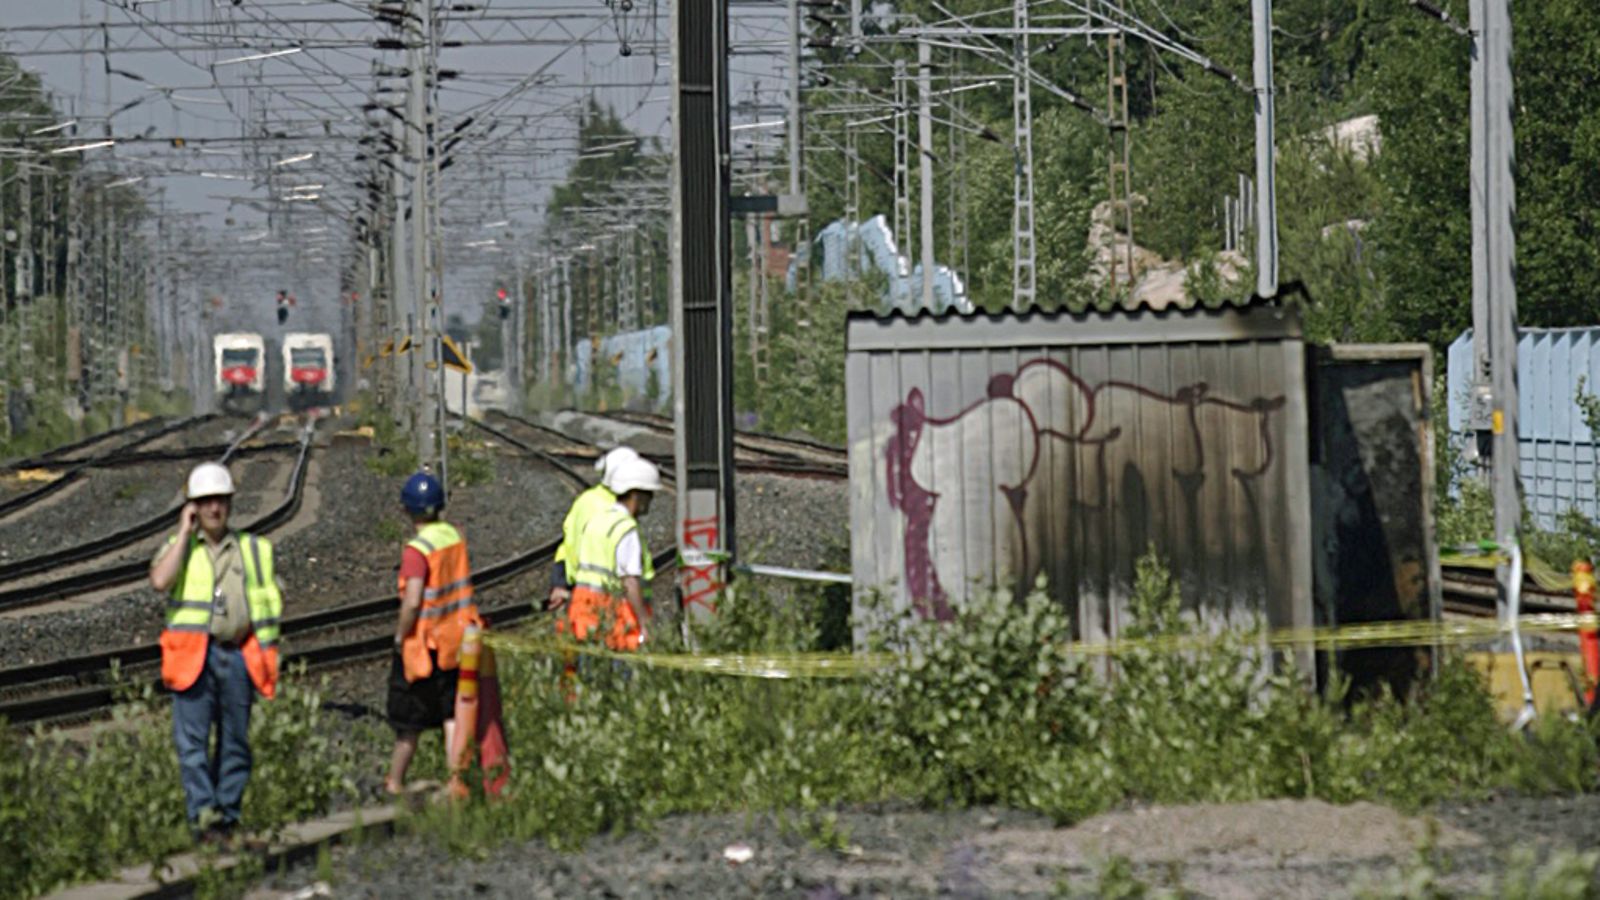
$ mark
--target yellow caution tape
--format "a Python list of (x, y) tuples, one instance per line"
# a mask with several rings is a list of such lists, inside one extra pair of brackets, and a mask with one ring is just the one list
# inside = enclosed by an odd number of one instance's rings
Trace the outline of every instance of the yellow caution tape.
[(485, 642), (498, 651), (553, 656), (572, 654), (614, 659), (649, 667), (679, 671), (768, 679), (822, 678), (852, 678), (889, 665), (894, 657), (885, 653), (808, 653), (694, 654), (614, 651), (602, 645), (576, 642), (564, 637), (492, 633), (485, 634)]
[[(1118, 657), (1137, 652), (1171, 653), (1193, 651), (1224, 645), (1282, 650), (1301, 649), (1340, 650), (1471, 645), (1510, 635), (1511, 627), (1491, 618), (1443, 621), (1411, 620), (1272, 630), (1268, 633), (1235, 631), (1212, 634), (1167, 635), (1096, 642), (1070, 642), (1061, 649), (1071, 655)], [(488, 633), (483, 640), (496, 649), (512, 653), (553, 656), (571, 654), (613, 659), (641, 666), (687, 672), (772, 679), (860, 677), (891, 666), (897, 657), (889, 653), (806, 653), (712, 654), (622, 652), (553, 635)], [(1524, 635), (1545, 635), (1600, 628), (1600, 613), (1529, 614), (1518, 619), (1518, 631)]]

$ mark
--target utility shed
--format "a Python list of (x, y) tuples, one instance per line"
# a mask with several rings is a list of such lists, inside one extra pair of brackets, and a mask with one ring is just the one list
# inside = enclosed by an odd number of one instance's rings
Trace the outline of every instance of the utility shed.
[(852, 316), (847, 328), (847, 390), (853, 571), (858, 615), (867, 596), (882, 592), (894, 608), (944, 619), (977, 590), (1026, 591), (1043, 575), (1050, 593), (1072, 613), (1081, 639), (1114, 639), (1125, 625), (1136, 560), (1153, 546), (1179, 578), (1185, 605), (1212, 629), (1263, 622), (1276, 628), (1313, 625), (1311, 507), (1306, 356), (1296, 309), (1260, 304), (1236, 307), (922, 316)]

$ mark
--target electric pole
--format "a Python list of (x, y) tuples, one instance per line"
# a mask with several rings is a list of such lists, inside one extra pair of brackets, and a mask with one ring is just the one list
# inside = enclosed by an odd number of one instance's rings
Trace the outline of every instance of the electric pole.
[[(1513, 84), (1511, 70), (1512, 39), (1509, 0), (1471, 0), (1469, 24), (1473, 42), (1471, 69), (1471, 142), (1472, 290), (1474, 339), (1474, 384), (1473, 423), (1480, 448), (1488, 447), (1495, 539), (1504, 542), (1517, 541), (1521, 515), (1518, 476), (1517, 302), (1515, 272), (1513, 137), (1512, 118)], [(1503, 619), (1508, 614), (1511, 585), (1508, 564), (1497, 566), (1497, 607)]]
[(686, 611), (713, 612), (736, 554), (733, 449), (733, 326), (731, 288), (727, 0), (679, 0), (671, 10), (673, 167), (672, 188), (672, 303), (675, 445), (677, 480), (677, 539), (680, 552), (680, 595)]

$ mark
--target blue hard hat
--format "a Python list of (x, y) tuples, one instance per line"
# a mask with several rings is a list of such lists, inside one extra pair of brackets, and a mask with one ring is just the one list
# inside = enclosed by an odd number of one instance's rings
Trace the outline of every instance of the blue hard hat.
[(422, 515), (433, 514), (443, 508), (445, 497), (442, 485), (433, 475), (426, 472), (419, 472), (409, 477), (401, 490), (401, 500), (406, 509), (413, 514)]

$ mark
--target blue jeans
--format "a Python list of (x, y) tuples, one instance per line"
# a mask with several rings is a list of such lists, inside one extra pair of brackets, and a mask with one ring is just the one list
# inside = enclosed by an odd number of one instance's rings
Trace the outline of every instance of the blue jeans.
[[(251, 772), (252, 760), (248, 731), (255, 691), (238, 648), (220, 648), (214, 641), (208, 646), (205, 667), (193, 686), (174, 695), (173, 718), (181, 781), (186, 797), (186, 814), (191, 825), (197, 825), (204, 810), (213, 809), (223, 823), (236, 823), (240, 818), (242, 797)], [(211, 747), (213, 726), (217, 733), (215, 753)]]

